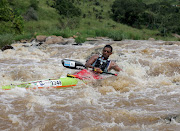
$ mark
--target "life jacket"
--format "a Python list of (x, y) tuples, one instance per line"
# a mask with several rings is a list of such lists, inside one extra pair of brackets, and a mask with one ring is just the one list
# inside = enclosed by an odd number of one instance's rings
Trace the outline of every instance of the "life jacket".
[(102, 71), (107, 72), (108, 72), (108, 69), (111, 61), (109, 60), (103, 60), (104, 57), (100, 56), (98, 58), (92, 65), (94, 67), (100, 68)]

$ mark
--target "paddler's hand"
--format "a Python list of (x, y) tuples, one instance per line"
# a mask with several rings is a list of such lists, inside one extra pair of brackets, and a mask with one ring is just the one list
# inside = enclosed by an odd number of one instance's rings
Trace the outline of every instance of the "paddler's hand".
[(94, 67), (94, 71), (97, 73), (102, 73), (103, 71), (99, 68)]

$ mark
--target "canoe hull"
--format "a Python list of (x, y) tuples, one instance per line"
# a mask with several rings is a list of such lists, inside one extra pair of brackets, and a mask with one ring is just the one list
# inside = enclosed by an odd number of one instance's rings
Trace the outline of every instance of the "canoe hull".
[(16, 87), (24, 88), (29, 89), (34, 89), (49, 88), (61, 88), (72, 87), (77, 85), (79, 80), (75, 78), (65, 77), (64, 78), (60, 78), (55, 80), (54, 79), (44, 80), (29, 82), (27, 84), (27, 82), (17, 85), (12, 85), (2, 86), (2, 89), (5, 90), (9, 90)]
[(16, 87), (24, 88), (29, 89), (34, 89), (51, 88), (62, 88), (73, 87), (77, 85), (79, 81), (82, 81), (86, 83), (86, 81), (91, 80), (95, 80), (104, 78), (102, 76), (91, 71), (84, 69), (80, 71), (75, 73), (72, 75), (66, 75), (69, 77), (62, 77), (58, 79), (39, 80), (38, 81), (26, 82), (25, 82), (21, 84), (15, 85), (11, 84), (13, 85), (2, 86), (1, 89), (5, 90), (9, 90)]

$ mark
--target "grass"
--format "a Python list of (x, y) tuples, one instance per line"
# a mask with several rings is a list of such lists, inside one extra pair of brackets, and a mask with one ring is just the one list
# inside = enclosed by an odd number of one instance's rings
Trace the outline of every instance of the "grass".
[(28, 33), (27, 33), (23, 35), (16, 35), (14, 38), (15, 41), (25, 40), (29, 40), (34, 37), (34, 34)]

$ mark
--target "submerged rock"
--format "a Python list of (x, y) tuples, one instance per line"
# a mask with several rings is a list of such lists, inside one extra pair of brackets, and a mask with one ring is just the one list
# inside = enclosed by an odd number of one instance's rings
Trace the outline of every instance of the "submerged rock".
[(178, 123), (180, 123), (180, 114), (173, 114), (166, 116), (165, 119), (166, 120), (170, 122), (173, 120), (174, 120)]
[(7, 45), (1, 48), (2, 51), (9, 49), (14, 49), (11, 45)]

